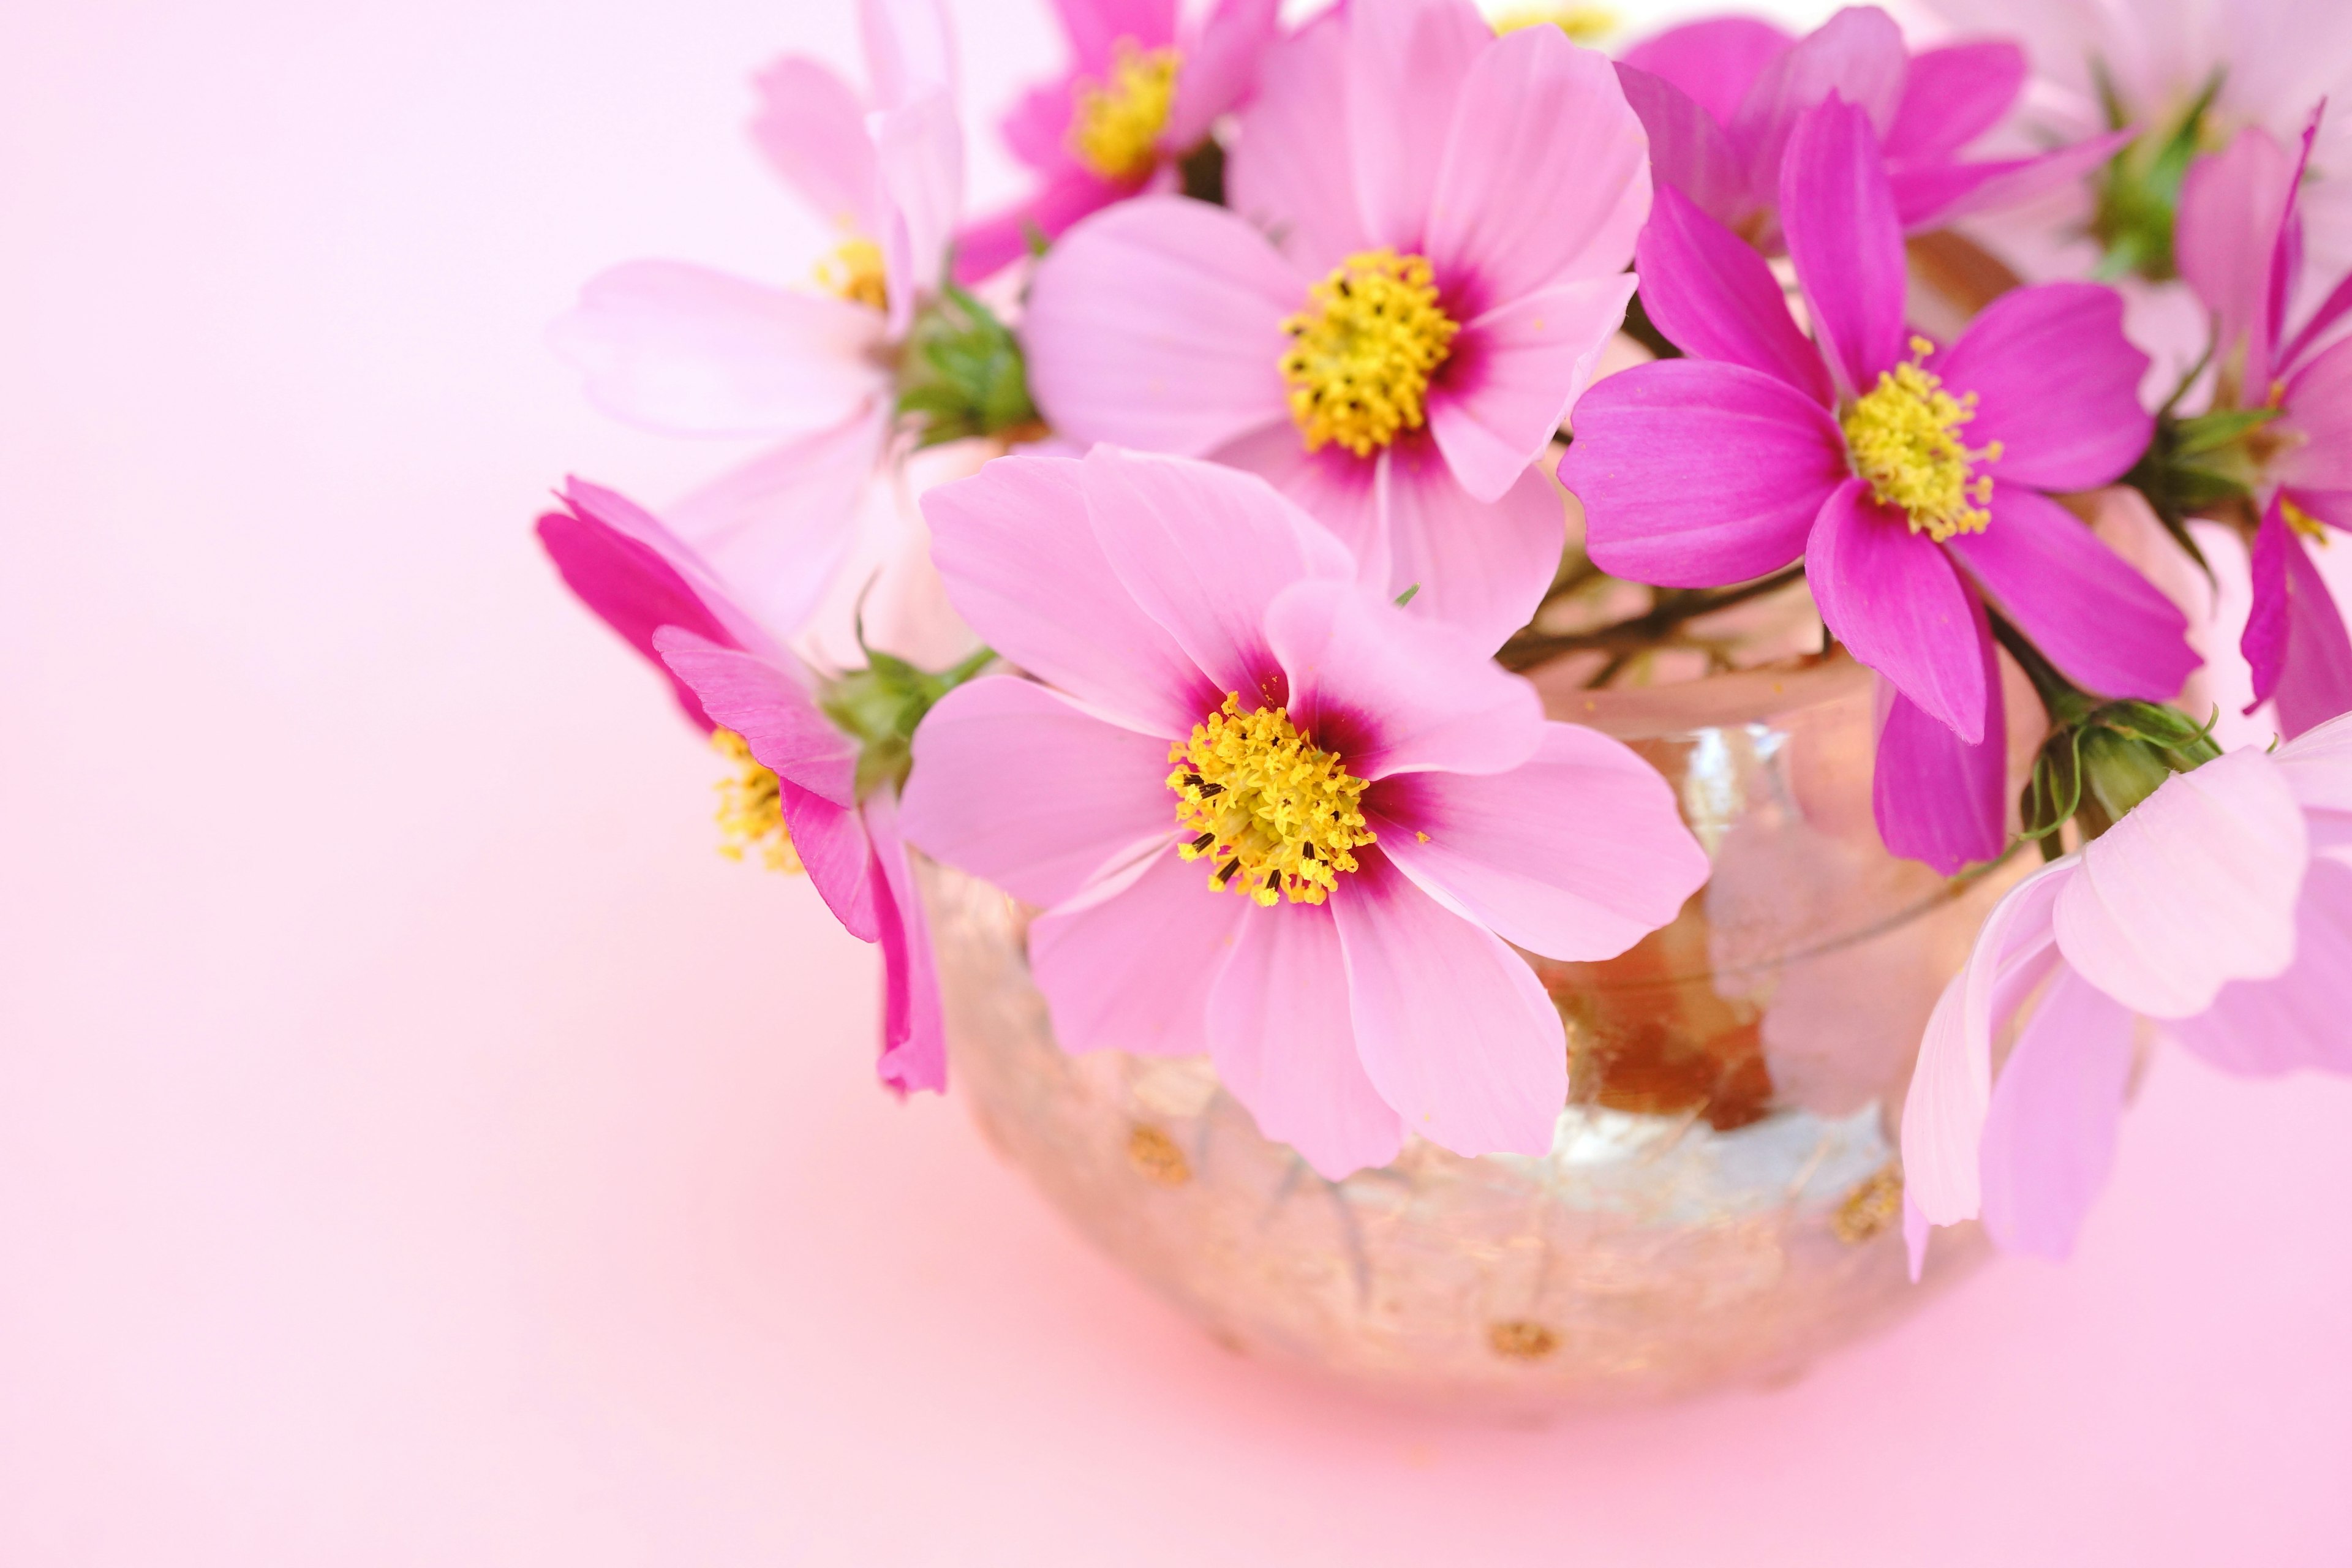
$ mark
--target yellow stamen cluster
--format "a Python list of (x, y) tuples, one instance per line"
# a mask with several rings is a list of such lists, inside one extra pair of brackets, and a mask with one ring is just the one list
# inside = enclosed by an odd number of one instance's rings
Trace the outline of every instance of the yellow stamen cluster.
[(1150, 172), (1157, 159), (1157, 142), (1171, 109), (1181, 57), (1173, 47), (1140, 48), (1131, 37), (1117, 42), (1108, 84), (1082, 78), (1073, 86), (1074, 111), (1068, 133), (1068, 147), (1083, 164), (1106, 179), (1123, 183), (1140, 180)]
[(1557, 26), (1574, 42), (1591, 46), (1616, 31), (1621, 22), (1616, 14), (1604, 6), (1585, 5), (1530, 5), (1507, 11), (1494, 18), (1492, 25), (1497, 36), (1528, 27), (1548, 25)]
[(1228, 694), (1221, 709), (1193, 729), (1190, 741), (1171, 746), (1169, 785), (1178, 795), (1177, 820), (1193, 837), (1179, 848), (1181, 858), (1212, 860), (1211, 889), (1231, 889), (1269, 907), (1284, 897), (1293, 903), (1320, 904), (1336, 883), (1337, 873), (1358, 868), (1351, 849), (1374, 842), (1359, 805), (1366, 783), (1349, 773), (1338, 753), (1320, 750), (1292, 726), (1285, 709), (1261, 707), (1244, 715), (1236, 694)]
[(1430, 380), (1448, 356), (1460, 326), (1443, 310), (1428, 260), (1384, 248), (1354, 254), (1310, 290), (1307, 309), (1284, 321), (1283, 329), (1293, 342), (1279, 363), (1292, 414), (1310, 452), (1334, 441), (1361, 458), (1391, 444), (1401, 432), (1422, 427)]
[(873, 241), (859, 236), (844, 240), (815, 269), (818, 286), (838, 298), (881, 311), (887, 309), (887, 274), (882, 251)]
[(713, 745), (737, 768), (736, 775), (719, 781), (719, 805), (716, 816), (721, 834), (720, 854), (740, 862), (751, 847), (761, 847), (764, 866), (774, 870), (798, 874), (803, 868), (791, 839), (781, 808), (780, 784), (776, 774), (755, 759), (742, 736), (722, 727), (712, 731)]
[(1916, 362), (1935, 348), (1927, 339), (1911, 338), (1912, 360), (1880, 374), (1876, 386), (1848, 406), (1841, 419), (1854, 472), (1870, 482), (1877, 501), (1906, 511), (1913, 532), (1924, 531), (1939, 543), (1958, 533), (1983, 531), (1988, 521), (1991, 479), (1973, 474), (1973, 465), (1999, 460), (2002, 446), (1998, 440), (1979, 450), (1967, 447), (1957, 431), (1974, 417), (1976, 394), (1957, 397), (1943, 389), (1941, 380)]
[(2281, 497), (2278, 503), (2283, 519), (2293, 531), (2315, 542), (2325, 545), (2328, 542), (2328, 535), (2325, 524), (2292, 501)]

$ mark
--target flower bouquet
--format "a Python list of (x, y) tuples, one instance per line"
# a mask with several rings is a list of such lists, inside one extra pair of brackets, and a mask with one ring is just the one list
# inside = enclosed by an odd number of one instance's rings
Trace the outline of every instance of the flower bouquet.
[(2322, 100), (2352, 41), (2274, 38), (2287, 6), (2214, 4), (2179, 38), (2116, 5), (2097, 13), (1962, 5), (1908, 37), (1884, 11), (1849, 8), (1803, 37), (1747, 17), (1696, 22), (1603, 54), (1610, 18), (1587, 10), (1490, 20), (1467, 0), (1353, 0), (1287, 26), (1269, 0), (1061, 0), (1070, 68), (1021, 97), (1001, 131), (1035, 184), (1003, 212), (965, 215), (953, 42), (930, 0), (865, 0), (866, 84), (795, 57), (757, 77), (754, 143), (841, 239), (801, 288), (643, 261), (593, 279), (554, 336), (603, 408), (647, 428), (773, 443), (659, 513), (576, 479), (538, 529), (566, 584), (651, 664), (721, 754), (724, 847), (804, 876), (847, 931), (884, 950), (880, 1077), (900, 1095), (964, 1078), (983, 1126), (1092, 1236), (1236, 1348), (1422, 1397), (1508, 1405), (1630, 1398), (1782, 1373), (1893, 1313), (1983, 1247), (2064, 1256), (2104, 1179), (2137, 1062), (2161, 1040), (2236, 1073), (2352, 1068), (2352, 650), (2319, 561), (2352, 508), (2352, 149)]

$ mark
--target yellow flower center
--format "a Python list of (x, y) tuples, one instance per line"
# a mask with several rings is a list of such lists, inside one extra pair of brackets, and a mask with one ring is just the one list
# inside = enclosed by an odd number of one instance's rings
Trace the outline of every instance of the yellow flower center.
[(736, 732), (720, 727), (712, 731), (713, 745), (736, 766), (737, 773), (717, 784), (719, 804), (716, 817), (721, 832), (720, 854), (740, 862), (750, 847), (761, 847), (763, 863), (768, 868), (795, 874), (804, 869), (791, 839), (781, 808), (780, 784), (776, 774), (756, 760), (743, 738)]
[(2326, 525), (2293, 502), (2282, 497), (2279, 501), (2282, 517), (2291, 529), (2308, 539), (2325, 546), (2329, 541)]
[(1309, 291), (1308, 309), (1284, 321), (1283, 329), (1293, 342), (1279, 363), (1291, 410), (1309, 452), (1335, 441), (1361, 458), (1391, 444), (1402, 431), (1421, 428), (1430, 379), (1447, 358), (1460, 326), (1442, 309), (1427, 259), (1384, 248), (1353, 255)]
[(1492, 26), (1498, 36), (1527, 27), (1548, 25), (1557, 26), (1573, 41), (1590, 46), (1614, 32), (1621, 24), (1618, 16), (1608, 8), (1598, 5), (1572, 5), (1549, 6), (1530, 5), (1511, 9), (1495, 17)]
[(1177, 823), (1195, 836), (1178, 850), (1181, 858), (1212, 860), (1211, 889), (1236, 890), (1268, 907), (1285, 896), (1293, 903), (1321, 904), (1340, 873), (1358, 868), (1351, 849), (1374, 842), (1359, 805), (1366, 784), (1349, 773), (1337, 753), (1321, 750), (1292, 726), (1285, 709), (1262, 707), (1244, 715), (1234, 694), (1228, 694), (1221, 709), (1194, 728), (1189, 742), (1171, 745), (1169, 786), (1178, 795)]
[(1847, 407), (1841, 421), (1855, 473), (1869, 481), (1877, 501), (1906, 511), (1913, 532), (1924, 531), (1939, 543), (1958, 533), (1982, 531), (1988, 523), (1991, 479), (1974, 475), (1973, 465), (1999, 460), (2002, 446), (1997, 440), (1979, 449), (1967, 448), (1957, 431), (1974, 417), (1975, 394), (1956, 397), (1943, 389), (1940, 378), (1916, 363), (1935, 347), (1927, 338), (1912, 338), (1912, 360), (1881, 374), (1875, 386)]
[(1150, 172), (1156, 161), (1156, 144), (1171, 111), (1181, 57), (1172, 47), (1144, 50), (1131, 38), (1121, 38), (1114, 47), (1114, 58), (1108, 83), (1082, 78), (1074, 86), (1074, 110), (1067, 142), (1081, 163), (1106, 179), (1123, 183), (1139, 180)]
[(843, 241), (825, 260), (819, 263), (815, 270), (818, 286), (838, 298), (878, 310), (887, 310), (887, 275), (881, 248), (870, 239), (854, 236)]

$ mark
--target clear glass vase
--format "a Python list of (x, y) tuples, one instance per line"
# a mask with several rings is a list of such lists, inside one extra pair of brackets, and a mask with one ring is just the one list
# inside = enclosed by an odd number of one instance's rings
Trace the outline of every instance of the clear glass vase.
[[(1813, 1357), (1912, 1310), (1923, 1293), (1905, 1277), (1896, 1124), (1923, 1026), (1991, 902), (2025, 870), (2024, 855), (1958, 880), (1887, 854), (1873, 826), (1874, 678), (1842, 654), (1636, 689), (1591, 689), (1567, 663), (1532, 673), (1554, 717), (1592, 726), (1631, 743), (1671, 780), (1715, 872), (1674, 923), (1605, 963), (1533, 963), (1567, 1023), (1571, 1086), (1548, 1155), (1464, 1157), (1413, 1138), (1391, 1164), (1329, 1183), (1258, 1130), (1205, 1059), (1065, 1054), (1026, 969), (1025, 910), (993, 888), (945, 868), (926, 868), (958, 1083), (984, 1131), (1089, 1238), (1232, 1349), (1418, 1402), (1511, 1412), (1630, 1403), (1791, 1375)], [(1971, 1227), (1938, 1235), (1927, 1286), (1974, 1265), (1983, 1246)], [(2031, 732), (2013, 737), (2012, 767), (2030, 763)]]

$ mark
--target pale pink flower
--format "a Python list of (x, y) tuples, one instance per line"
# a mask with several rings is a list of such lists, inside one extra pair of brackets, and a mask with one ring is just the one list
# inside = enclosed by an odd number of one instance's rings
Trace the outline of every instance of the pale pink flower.
[[(2284, 142), (2299, 132), (2311, 105), (2323, 99), (2352, 100), (2352, 8), (2336, 0), (1923, 0), (1924, 7), (1963, 34), (2011, 37), (2024, 46), (2032, 68), (2019, 138), (2023, 145), (2072, 142), (2110, 129), (2109, 95), (2123, 123), (2142, 133), (2167, 136), (2210, 84), (2219, 86), (2197, 140), (2217, 145), (2247, 126), (2261, 126)], [(2315, 254), (2332, 273), (2352, 266), (2352, 122), (2339, 122), (2315, 150), (2308, 202)], [(2094, 189), (2086, 180), (2071, 209), (2039, 216), (2053, 233), (2081, 234), (2092, 215)]]
[(787, 57), (757, 79), (761, 105), (751, 130), (760, 151), (812, 208), (839, 227), (843, 243), (803, 288), (773, 287), (680, 261), (631, 261), (595, 277), (552, 331), (555, 347), (584, 374), (589, 397), (607, 414), (642, 428), (685, 437), (768, 438), (772, 447), (667, 510), (671, 521), (742, 594), (767, 624), (789, 635), (804, 626), (856, 546), (861, 498), (883, 458), (894, 426), (894, 358), (921, 301), (939, 287), (962, 193), (962, 142), (950, 83), (947, 31), (934, 0), (865, 0), (861, 10), (874, 96), (865, 97), (816, 60)]
[(1216, 465), (1097, 448), (1085, 459), (1008, 458), (924, 498), (940, 563), (960, 612), (1006, 658), (1037, 678), (986, 677), (947, 695), (919, 729), (903, 818), (912, 843), (1044, 910), (1029, 930), (1030, 963), (1066, 1048), (1213, 1056), (1222, 1080), (1260, 1124), (1330, 1178), (1391, 1160), (1409, 1131), (1464, 1153), (1546, 1152), (1567, 1092), (1564, 1026), (1518, 948), (1565, 959), (1612, 957), (1674, 916), (1707, 871), (1664, 779), (1615, 740), (1544, 719), (1535, 690), (1456, 628), (1409, 616), (1355, 581), (1355, 564), (1334, 536), (1255, 477)]
[[(2239, 1074), (2273, 1074), (2305, 1067), (2352, 1071), (2352, 715), (2327, 722), (2272, 753), (2243, 749), (2166, 781), (2112, 829), (2017, 885), (1989, 915), (1967, 966), (1945, 991), (1927, 1029), (1903, 1119), (1903, 1150), (1915, 1274), (1928, 1227), (1979, 1215), (2004, 1249), (2063, 1258), (2107, 1173), (2133, 1054), (2137, 1016), (2160, 1021), (2162, 1031), (2217, 1067)], [(1991, 1072), (1992, 1046), (2032, 1000), (1996, 1081)]]
[(573, 479), (562, 498), (563, 507), (539, 519), (538, 536), (574, 595), (664, 675), (687, 718), (706, 732), (722, 727), (739, 736), (755, 761), (776, 774), (778, 801), (793, 852), (821, 897), (849, 934), (883, 948), (885, 981), (878, 1076), (894, 1091), (944, 1089), (946, 1067), (942, 1017), (928, 929), (898, 831), (897, 794), (886, 782), (859, 795), (858, 744), (826, 718), (815, 700), (816, 679), (756, 617), (736, 604), (709, 565), (649, 512), (614, 492)]
[(1259, 58), (1278, 34), (1277, 0), (1220, 0), (1208, 16), (1190, 26), (1176, 0), (1055, 0), (1072, 59), (1061, 76), (1025, 93), (1003, 122), (1003, 132), (1014, 155), (1037, 176), (1037, 187), (1003, 211), (975, 221), (958, 235), (954, 266), (967, 282), (987, 278), (1093, 211), (1140, 194), (1175, 189), (1178, 161), (1206, 141), (1216, 120), (1244, 103), (1255, 85)]
[(1496, 37), (1468, 0), (1357, 0), (1270, 49), (1227, 167), (1231, 210), (1171, 196), (1126, 202), (1076, 225), (1038, 267), (1022, 330), (1038, 406), (1068, 437), (1225, 461), (1263, 474), (1341, 536), (1371, 585), (1392, 595), (1417, 585), (1413, 612), (1454, 621), (1494, 647), (1530, 615), (1558, 569), (1565, 516), (1558, 493), (1532, 467), (1593, 371), (1635, 285), (1625, 268), (1650, 201), (1643, 136), (1606, 59), (1546, 26)]

